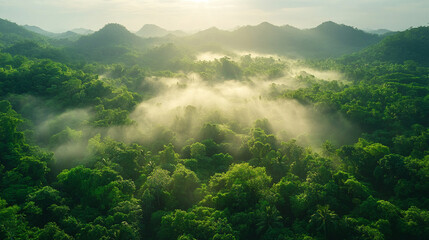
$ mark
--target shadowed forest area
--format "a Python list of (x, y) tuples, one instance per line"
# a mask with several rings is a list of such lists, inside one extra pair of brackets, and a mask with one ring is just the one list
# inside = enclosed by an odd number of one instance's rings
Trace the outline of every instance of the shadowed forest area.
[(119, 239), (204, 240), (279, 239), (429, 239), (429, 27), (416, 27), (404, 31), (373, 34), (348, 26), (327, 21), (310, 30), (264, 23), (228, 31), (213, 28), (191, 34), (179, 31), (168, 31), (153, 25), (145, 26), (135, 34), (118, 24), (108, 24), (96, 32), (84, 29), (55, 34), (33, 26), (21, 26), (0, 18), (0, 239), (80, 240)]

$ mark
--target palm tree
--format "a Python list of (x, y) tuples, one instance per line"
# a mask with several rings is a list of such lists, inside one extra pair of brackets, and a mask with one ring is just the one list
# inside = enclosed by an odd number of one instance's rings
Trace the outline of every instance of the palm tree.
[(313, 224), (319, 225), (318, 226), (317, 230), (320, 231), (320, 229), (323, 229), (325, 239), (328, 239), (328, 230), (329, 226), (334, 226), (338, 217), (335, 213), (329, 209), (329, 205), (326, 205), (322, 206), (318, 205), (317, 208), (316, 213), (311, 216), (310, 223), (315, 223)]
[(258, 221), (256, 225), (257, 225), (257, 233), (259, 234), (263, 234), (269, 230), (270, 230), (274, 228), (279, 228), (283, 227), (282, 221), (283, 219), (276, 207), (267, 205), (269, 206), (262, 207), (262, 209), (258, 211)]

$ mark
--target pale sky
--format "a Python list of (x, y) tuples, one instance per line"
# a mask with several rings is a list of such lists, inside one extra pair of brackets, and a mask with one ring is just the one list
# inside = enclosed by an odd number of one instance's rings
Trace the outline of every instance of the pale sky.
[(284, 25), (288, 24), (300, 28), (312, 28), (325, 21), (331, 21), (356, 27), (362, 29), (377, 29), (386, 28), (392, 30), (403, 30), (410, 27), (429, 26), (429, 0), (0, 0), (0, 17), (21, 25), (25, 24), (38, 26), (49, 31), (60, 32), (80, 27), (98, 30), (107, 23), (120, 23), (132, 31), (136, 31), (145, 24), (154, 24), (170, 30), (191, 30), (204, 29), (214, 26), (223, 29), (230, 29), (244, 25), (255, 25), (265, 21), (278, 25)]

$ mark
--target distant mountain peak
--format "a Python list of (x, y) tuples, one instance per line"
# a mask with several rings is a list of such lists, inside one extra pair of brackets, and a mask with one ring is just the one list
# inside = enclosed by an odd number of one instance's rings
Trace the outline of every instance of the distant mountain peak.
[(342, 24), (339, 24), (331, 21), (327, 21), (314, 28), (314, 30), (321, 32), (323, 32), (329, 34), (335, 34), (346, 35), (349, 33), (360, 34), (364, 34), (365, 32), (361, 30), (354, 27)]
[(207, 32), (216, 31), (222, 31), (220, 29), (214, 26), (212, 27), (211, 27), (207, 29), (203, 30), (204, 31), (209, 31)]
[(141, 39), (137, 36), (129, 31), (122, 25), (115, 23), (109, 23), (95, 33), (86, 36), (82, 36), (76, 43), (76, 46), (82, 46), (85, 48), (96, 48), (106, 46), (123, 46), (134, 45), (139, 43)]
[(276, 31), (281, 27), (272, 24), (268, 22), (263, 22), (255, 26), (250, 26), (250, 28), (252, 28), (260, 30)]
[(345, 25), (334, 23), (336, 22), (331, 21), (328, 21), (324, 22), (317, 26), (315, 29), (321, 29), (319, 30), (327, 29), (331, 29), (335, 28), (344, 27)]
[(210, 34), (217, 34), (226, 32), (228, 31), (220, 30), (219, 28), (215, 27), (210, 27), (210, 28), (203, 30), (196, 34), (201, 34), (205, 35)]
[(94, 33), (94, 31), (90, 29), (82, 28), (74, 28), (76, 29), (72, 29), (71, 31), (81, 35), (86, 35)]
[(101, 29), (97, 32), (107, 32), (112, 31), (119, 32), (130, 33), (130, 31), (124, 26), (120, 24), (116, 23), (108, 23)]
[(140, 30), (136, 32), (136, 35), (146, 38), (157, 37), (162, 37), (167, 35), (170, 33), (169, 31), (154, 24), (145, 24)]
[(149, 29), (149, 28), (156, 29), (161, 29), (166, 30), (162, 28), (157, 25), (153, 24), (146, 24), (140, 29), (146, 29), (144, 28)]
[(186, 35), (186, 33), (182, 31), (177, 30), (175, 31), (170, 31), (158, 26), (154, 24), (145, 24), (140, 30), (136, 32), (136, 36), (137, 35), (144, 38), (163, 37), (182, 36)]
[(276, 26), (270, 23), (265, 21), (266, 22), (263, 22), (256, 26), (265, 27), (276, 27)]
[(281, 26), (280, 27), (280, 28), (286, 31), (293, 31), (297, 32), (301, 31), (301, 30), (295, 27), (288, 24)]
[(320, 24), (319, 26), (326, 25), (341, 25), (334, 22), (329, 20), (330, 21), (326, 21)]

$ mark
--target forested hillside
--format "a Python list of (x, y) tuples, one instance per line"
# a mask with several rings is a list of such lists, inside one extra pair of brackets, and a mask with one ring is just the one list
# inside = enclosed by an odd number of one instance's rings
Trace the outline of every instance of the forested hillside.
[(40, 42), (44, 40), (42, 36), (27, 30), (21, 27), (16, 24), (3, 19), (0, 19), (0, 48), (4, 48), (9, 47), (14, 44), (18, 42), (22, 42), (26, 40), (30, 40), (36, 42)]
[(214, 28), (199, 32), (184, 39), (184, 42), (188, 45), (197, 46), (202, 49), (210, 49), (216, 46), (224, 48), (228, 50), (243, 51), (253, 51), (263, 53), (276, 54), (291, 57), (319, 58), (336, 57), (358, 51), (381, 40), (382, 36), (367, 33), (355, 28), (330, 22), (326, 22), (321, 24), (315, 28), (302, 30), (289, 26), (276, 26), (265, 22), (255, 26), (248, 26), (242, 27), (234, 31), (225, 31)]
[[(429, 27), (418, 27), (386, 37), (384, 40), (360, 53), (354, 55), (349, 57), (356, 61), (364, 61), (368, 62), (375, 61), (379, 61), (395, 63), (403, 63), (408, 60), (414, 61), (424, 66), (429, 66), (428, 58), (429, 52), (429, 47), (427, 43), (429, 42)], [(353, 59), (355, 55), (356, 59)]]
[(28, 30), (39, 34), (53, 39), (60, 39), (77, 40), (82, 35), (72, 31), (68, 31), (61, 33), (55, 33), (44, 30), (36, 26), (34, 26), (24, 25), (23, 27)]
[[(211, 29), (189, 36), (142, 39), (118, 24), (109, 24), (96, 32), (75, 40), (60, 41), (36, 34), (2, 19), (0, 25), (0, 239), (74, 239), (78, 240), (111, 239), (211, 239), (215, 240), (266, 239), (429, 239), (429, 65), (429, 27), (414, 28), (384, 37), (368, 34), (354, 28), (327, 22), (313, 29), (302, 30), (287, 26), (279, 27), (266, 23), (241, 28), (232, 32)], [(289, 60), (290, 53), (300, 55), (299, 59)]]

